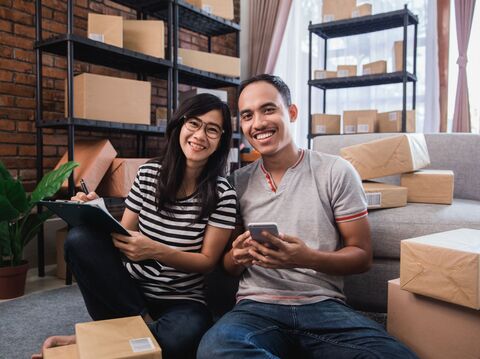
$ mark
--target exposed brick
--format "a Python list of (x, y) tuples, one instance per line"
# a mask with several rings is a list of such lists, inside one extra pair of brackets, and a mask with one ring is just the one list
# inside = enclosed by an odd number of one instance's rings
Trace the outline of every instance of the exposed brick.
[(7, 58), (13, 58), (13, 54), (14, 52), (12, 48), (4, 46), (5, 47), (0, 47), (0, 57)]
[(20, 147), (19, 148), (18, 156), (36, 156), (36, 146), (34, 145), (24, 145)]
[(4, 161), (5, 166), (12, 169), (15, 168), (19, 169), (20, 168), (35, 168), (36, 164), (36, 160), (33, 158), (24, 158), (16, 156), (17, 157), (10, 158), (6, 158)]
[(14, 82), (18, 84), (22, 84), (34, 86), (36, 83), (36, 79), (35, 75), (31, 74), (17, 73), (16, 72), (14, 78)]
[(14, 145), (0, 144), (0, 156), (15, 156), (17, 153), (17, 146)]
[(33, 71), (33, 65), (28, 63), (22, 62), (17, 61), (12, 59), (8, 59), (0, 58), (0, 68), (4, 70), (6, 70), (28, 72), (32, 73)]
[(13, 107), (15, 103), (15, 97), (6, 95), (2, 95), (1, 97), (0, 95), (0, 106), (11, 107)]
[(35, 128), (34, 122), (32, 121), (18, 121), (17, 126), (17, 130), (20, 132), (33, 132)]
[(0, 31), (12, 32), (13, 25), (10, 21), (2, 19), (0, 19)]
[[(33, 39), (30, 39), (8, 33), (2, 33), (2, 35), (0, 38), (0, 44), (16, 48), (20, 48), (28, 50), (32, 50), (33, 46)], [(1, 7), (0, 10), (1, 12)]]
[(1, 6), (10, 7), (8, 8), (12, 7), (12, 0), (0, 0), (0, 4)]
[[(13, 73), (11, 71), (7, 71), (2, 69), (0, 71), (0, 81), (4, 81), (9, 82), (13, 80)], [(2, 85), (3, 84), (0, 84), (0, 89)]]
[(33, 98), (27, 98), (17, 97), (15, 101), (15, 105), (19, 108), (35, 108), (35, 99)]
[(4, 107), (0, 109), (0, 117), (3, 118), (7, 118), (13, 120), (28, 120), (33, 119), (34, 114), (33, 110), (24, 109), (12, 108), (6, 108)]
[(33, 97), (35, 92), (34, 88), (30, 86), (21, 85), (10, 83), (4, 83), (0, 88), (0, 93), (18, 96), (27, 97)]
[(15, 144), (34, 144), (35, 142), (35, 135), (33, 134), (28, 134), (24, 133), (22, 134), (14, 133), (10, 133), (0, 132), (0, 142), (2, 143)]
[(20, 10), (29, 14), (34, 15), (35, 13), (35, 2), (33, 1), (26, 1), (17, 0), (13, 1), (13, 8)]
[(9, 8), (5, 8), (1, 7), (0, 10), (0, 18), (3, 19), (7, 19), (12, 21), (15, 23), (19, 23), (33, 26), (34, 24), (34, 17), (29, 14), (16, 10), (13, 10)]
[(14, 27), (14, 33), (18, 34), (25, 37), (31, 38), (35, 38), (35, 28), (30, 26), (27, 26), (19, 24), (15, 24)]
[(4, 119), (0, 119), (0, 130), (5, 131), (14, 131), (15, 129), (15, 122), (14, 120)]
[(34, 52), (30, 51), (23, 50), (19, 49), (15, 49), (14, 52), (14, 58), (17, 60), (26, 62), (30, 63), (34, 63), (35, 56)]
[[(19, 175), (22, 180), (23, 181), (27, 181), (36, 180), (36, 170), (34, 169), (20, 169), (20, 171)], [(33, 154), (36, 155), (36, 153)]]
[(60, 79), (62, 79), (66, 78), (67, 73), (66, 71), (62, 69), (58, 69), (54, 67), (44, 67), (43, 72), (43, 76), (48, 77)]
[(43, 21), (43, 28), (46, 30), (56, 34), (60, 34), (66, 32), (67, 28), (65, 23), (60, 23), (56, 21), (52, 21), (47, 19), (48, 20)]

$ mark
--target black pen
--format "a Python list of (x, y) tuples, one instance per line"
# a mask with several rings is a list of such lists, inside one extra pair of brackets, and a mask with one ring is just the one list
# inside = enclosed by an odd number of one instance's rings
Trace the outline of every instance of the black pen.
[(80, 184), (82, 191), (86, 194), (90, 193), (89, 192), (89, 191), (83, 178), (81, 179), (80, 180)]

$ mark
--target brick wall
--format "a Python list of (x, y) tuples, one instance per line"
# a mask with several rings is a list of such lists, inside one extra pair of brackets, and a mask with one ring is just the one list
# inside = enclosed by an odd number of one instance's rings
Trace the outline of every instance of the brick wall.
[[(0, 160), (4, 163), (14, 176), (20, 176), (29, 192), (34, 188), (36, 179), (35, 81), (35, 53), (33, 49), (35, 38), (35, 1), (13, 0), (0, 0)], [(64, 115), (64, 83), (66, 76), (66, 58), (43, 53), (43, 92), (44, 120), (57, 119)], [(87, 16), (89, 12), (123, 16), (124, 18), (135, 19), (137, 15), (130, 9), (110, 1), (74, 0), (74, 33), (86, 37), (87, 25)], [(67, 1), (51, 0), (43, 0), (43, 19), (42, 30), (44, 39), (56, 34), (66, 33)], [(44, 171), (51, 170), (66, 150), (67, 139), (66, 131), (46, 129), (44, 133)], [(136, 157), (136, 136), (121, 134), (107, 134), (121, 157)], [(122, 72), (112, 69), (75, 61), (74, 73), (88, 72), (127, 78), (136, 78), (136, 74)], [(236, 39), (234, 34), (212, 38), (212, 51), (227, 55), (236, 55)], [(180, 31), (180, 46), (200, 50), (207, 50), (207, 37), (185, 30)], [(147, 79), (152, 82), (152, 112), (156, 106), (166, 106), (166, 82), (152, 78)], [(157, 137), (150, 137), (147, 143), (147, 157), (155, 157), (160, 153), (162, 140)], [(76, 139), (107, 137), (106, 132), (89, 132), (76, 130)], [(239, 21), (239, 0), (235, 0), (235, 22)], [(233, 105), (234, 92), (229, 90), (230, 106)], [(180, 86), (180, 90), (187, 90), (188, 86)]]

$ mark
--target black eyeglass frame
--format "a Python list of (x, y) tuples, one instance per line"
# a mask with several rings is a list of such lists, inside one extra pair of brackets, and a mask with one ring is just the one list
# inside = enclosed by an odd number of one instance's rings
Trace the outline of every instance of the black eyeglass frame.
[[(219, 139), (225, 132), (225, 130), (218, 125), (217, 124), (209, 123), (203, 121), (199, 118), (194, 116), (189, 117), (185, 116), (183, 116), (183, 123), (188, 130), (194, 132), (195, 132), (203, 128), (205, 133), (208, 138), (213, 139)], [(220, 133), (218, 137), (211, 137), (207, 131), (207, 126), (214, 126), (215, 128), (220, 130)], [(187, 122), (191, 120), (195, 120), (198, 121), (202, 124), (201, 127), (200, 127), (196, 129), (192, 129), (188, 127)]]

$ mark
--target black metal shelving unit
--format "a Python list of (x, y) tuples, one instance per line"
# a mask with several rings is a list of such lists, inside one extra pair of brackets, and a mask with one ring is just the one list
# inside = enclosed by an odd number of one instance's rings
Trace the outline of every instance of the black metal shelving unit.
[[(416, 103), (416, 70), (417, 36), (418, 17), (411, 12), (405, 4), (404, 9), (395, 11), (349, 19), (334, 21), (325, 23), (315, 24), (310, 23), (309, 28), (309, 54), (308, 109), (309, 113), (308, 128), (308, 146), (310, 149), (312, 139), (317, 136), (321, 136), (324, 134), (317, 134), (313, 135), (311, 132), (312, 118), (312, 88), (317, 88), (323, 91), (323, 113), (326, 113), (326, 90), (358, 87), (371, 86), (390, 84), (403, 84), (402, 132), (406, 132), (407, 83), (413, 83), (412, 109), (415, 109)], [(324, 40), (324, 65), (323, 69), (326, 70), (328, 49), (327, 44), (329, 39), (362, 34), (391, 29), (403, 27), (403, 71), (380, 74), (312, 80), (312, 39), (313, 35), (317, 35)], [(410, 25), (414, 25), (413, 64), (413, 73), (407, 72), (407, 32)]]
[[(211, 52), (211, 37), (232, 33), (236, 33), (237, 56), (239, 56), (240, 26), (234, 22), (212, 15), (181, 0), (112, 0), (114, 2), (136, 10), (137, 19), (156, 18), (165, 21), (168, 32), (165, 60), (126, 49), (102, 43), (74, 34), (73, 27), (73, 0), (67, 0), (67, 33), (46, 39), (42, 38), (42, 0), (36, 0), (35, 15), (36, 40), (34, 45), (36, 57), (36, 113), (37, 167), (37, 182), (43, 177), (43, 129), (67, 129), (67, 141), (68, 161), (74, 160), (74, 139), (76, 130), (103, 132), (107, 134), (111, 132), (137, 134), (137, 148), (138, 156), (144, 156), (146, 136), (164, 136), (164, 129), (158, 126), (140, 125), (75, 118), (73, 114), (73, 70), (75, 60), (108, 67), (137, 74), (137, 78), (144, 79), (147, 75), (167, 81), (167, 118), (170, 119), (172, 110), (177, 107), (178, 83), (199, 87), (211, 88), (232, 87), (238, 88), (240, 82), (238, 78), (222, 76), (182, 65), (177, 63), (177, 50), (179, 46), (179, 29), (184, 28), (208, 37), (208, 51)], [(42, 85), (43, 81), (42, 60), (44, 52), (67, 58), (67, 93), (68, 105), (66, 117), (48, 121), (43, 119), (43, 106)], [(38, 275), (42, 277), (45, 273), (43, 230), (39, 233), (37, 246), (38, 258)], [(70, 176), (68, 189), (70, 195), (74, 194), (73, 176)], [(233, 135), (234, 141), (239, 141), (241, 137), (238, 129)], [(71, 274), (67, 271), (67, 284), (71, 284)], [(43, 211), (40, 205), (37, 211)]]

